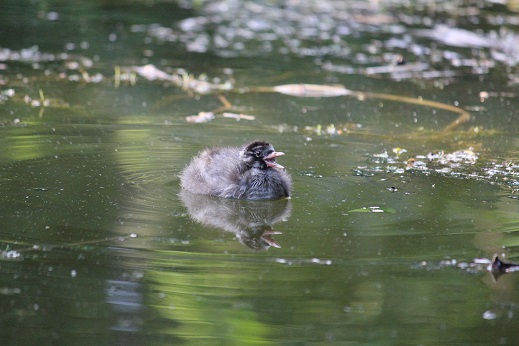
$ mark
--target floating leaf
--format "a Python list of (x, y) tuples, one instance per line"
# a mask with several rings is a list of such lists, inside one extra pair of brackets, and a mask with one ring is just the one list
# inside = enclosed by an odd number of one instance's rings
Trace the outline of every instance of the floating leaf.
[(346, 95), (350, 95), (352, 92), (341, 85), (326, 85), (304, 84), (288, 84), (286, 85), (281, 85), (273, 87), (273, 91), (283, 94), (288, 95), (300, 97), (334, 97)]
[(226, 112), (221, 115), (225, 118), (232, 118), (238, 121), (243, 119), (246, 120), (255, 120), (255, 116), (250, 115), (233, 113)]
[(197, 115), (187, 116), (186, 119), (187, 122), (194, 123), (201, 123), (208, 122), (214, 119), (215, 117), (214, 113), (212, 112), (201, 112)]
[(396, 210), (391, 208), (386, 208), (384, 209), (380, 207), (376, 206), (371, 206), (373, 207), (364, 207), (356, 209), (350, 210), (348, 211), (351, 213), (392, 213), (390, 214), (396, 213)]

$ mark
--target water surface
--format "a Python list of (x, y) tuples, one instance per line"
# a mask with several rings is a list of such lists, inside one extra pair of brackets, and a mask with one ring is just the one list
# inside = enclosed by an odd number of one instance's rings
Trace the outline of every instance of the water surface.
[[(5, 345), (90, 344), (296, 345), (329, 344), (516, 344), (519, 301), (516, 272), (495, 277), (486, 268), (494, 253), (508, 261), (517, 260), (518, 113), (515, 94), (517, 53), (514, 48), (518, 15), (507, 7), (491, 3), (414, 2), (411, 7), (394, 2), (378, 4), (330, 2), (299, 6), (257, 2), (169, 3), (84, 2), (74, 6), (59, 2), (37, 3), (10, 1), (2, 12), (2, 31), (16, 33), (0, 38), (0, 145), (5, 149), (0, 152), (0, 337)], [(294, 193), (290, 200), (255, 202), (233, 201), (181, 193), (178, 174), (196, 153), (209, 146), (239, 146), (252, 139), (266, 139), (286, 155), (278, 160), (294, 178)], [(403, 101), (349, 96), (308, 98), (265, 92), (253, 88), (297, 83), (341, 85), (353, 90), (429, 100), (469, 111), (472, 119), (447, 133), (441, 130), (459, 115), (453, 111)], [(219, 88), (208, 92), (137, 72), (146, 65), (180, 79)], [(234, 105), (206, 123), (191, 123), (185, 118), (218, 109), (227, 101)], [(396, 64), (403, 55), (407, 64)]]

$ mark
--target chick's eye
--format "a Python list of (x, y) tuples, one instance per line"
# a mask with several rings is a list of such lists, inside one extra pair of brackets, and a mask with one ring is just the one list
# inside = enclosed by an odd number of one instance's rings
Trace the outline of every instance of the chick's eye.
[(261, 158), (262, 154), (260, 151), (256, 151), (255, 150), (254, 155), (259, 158), (260, 156)]

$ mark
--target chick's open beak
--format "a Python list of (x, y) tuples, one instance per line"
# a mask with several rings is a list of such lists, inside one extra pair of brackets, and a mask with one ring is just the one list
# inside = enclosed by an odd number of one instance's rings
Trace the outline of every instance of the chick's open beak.
[(286, 155), (282, 152), (278, 152), (274, 151), (271, 153), (265, 157), (264, 156), (264, 160), (268, 167), (282, 169), (284, 169), (285, 168), (281, 165), (275, 162), (275, 159), (276, 157)]

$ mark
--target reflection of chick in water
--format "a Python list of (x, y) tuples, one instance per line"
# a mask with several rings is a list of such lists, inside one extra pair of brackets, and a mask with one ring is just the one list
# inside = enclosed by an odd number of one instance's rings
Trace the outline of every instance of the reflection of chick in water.
[(234, 233), (239, 241), (254, 250), (267, 250), (270, 246), (281, 247), (272, 237), (273, 234), (281, 234), (272, 230), (271, 225), (288, 219), (291, 211), (291, 205), (288, 199), (265, 201), (251, 201), (232, 199), (225, 199), (195, 194), (183, 190), (180, 194), (182, 200), (192, 218), (204, 225), (218, 228)]

